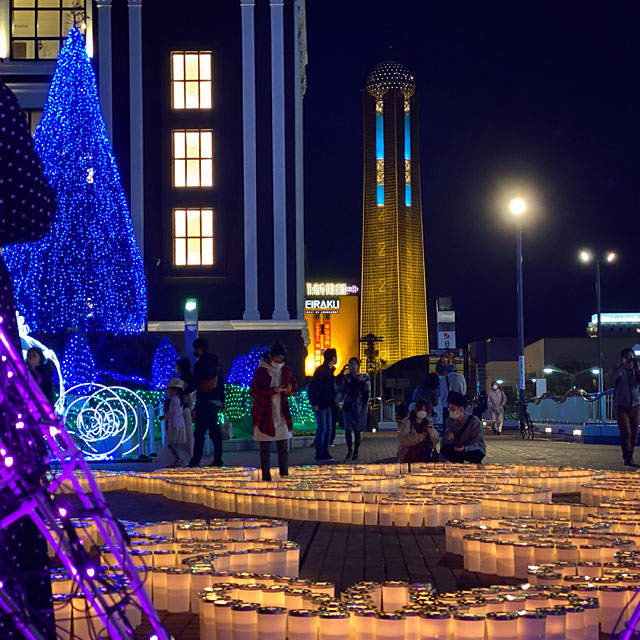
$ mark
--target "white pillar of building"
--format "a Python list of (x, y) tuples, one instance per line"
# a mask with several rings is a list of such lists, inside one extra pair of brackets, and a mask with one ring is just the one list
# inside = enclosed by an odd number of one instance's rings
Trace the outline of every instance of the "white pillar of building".
[(287, 243), (286, 198), (285, 141), (285, 120), (284, 33), (283, 16), (284, 4), (283, 0), (270, 0), (271, 28), (272, 133), (273, 196), (274, 242), (274, 309), (272, 319), (277, 320), (286, 320), (290, 319), (287, 303)]
[(112, 0), (96, 0), (98, 19), (99, 41), (98, 59), (99, 67), (99, 97), (102, 114), (106, 127), (109, 140), (113, 145), (113, 124), (112, 101), (112, 50), (111, 17)]
[(294, 113), (295, 135), (295, 217), (296, 271), (296, 299), (297, 319), (304, 320), (305, 281), (304, 224), (304, 182), (303, 159), (303, 97), (306, 87), (306, 65), (308, 59), (306, 41), (306, 19), (305, 0), (294, 0), (294, 30), (293, 34), (294, 56)]
[(131, 191), (130, 206), (134, 230), (140, 252), (144, 260), (144, 177), (143, 158), (144, 154), (143, 143), (143, 89), (142, 66), (142, 22), (141, 18), (142, 0), (128, 0), (129, 38), (129, 78), (130, 100), (130, 143)]
[(254, 0), (241, 0), (242, 40), (242, 89), (243, 111), (243, 181), (244, 203), (244, 270), (245, 306), (243, 320), (259, 320), (258, 294), (257, 241), (257, 170), (256, 147), (256, 109), (255, 86), (255, 59)]

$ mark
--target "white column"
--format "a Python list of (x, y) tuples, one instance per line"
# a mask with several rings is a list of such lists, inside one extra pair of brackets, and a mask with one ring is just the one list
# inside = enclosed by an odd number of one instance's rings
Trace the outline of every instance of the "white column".
[(272, 115), (272, 142), (274, 229), (274, 310), (272, 318), (276, 320), (288, 320), (290, 316), (287, 307), (287, 244), (286, 199), (285, 144), (285, 101), (283, 0), (270, 0), (271, 26)]
[(243, 109), (243, 177), (244, 199), (244, 262), (245, 308), (243, 315), (243, 320), (260, 320), (258, 304), (257, 234), (256, 123), (255, 72), (254, 0), (241, 0), (242, 38), (242, 87)]
[(9, 0), (0, 0), (0, 59), (7, 60), (10, 58), (10, 4)]
[(305, 0), (294, 0), (294, 30), (293, 34), (294, 56), (294, 109), (295, 131), (295, 216), (296, 224), (295, 233), (296, 255), (296, 297), (297, 319), (304, 320), (305, 279), (304, 228), (304, 200), (303, 181), (304, 177), (303, 164), (303, 97), (306, 87), (306, 74), (305, 69), (307, 62), (306, 31)]
[(129, 78), (130, 100), (130, 156), (131, 178), (131, 197), (130, 206), (134, 230), (140, 252), (144, 259), (144, 191), (143, 146), (143, 90), (142, 67), (142, 33), (141, 16), (142, 0), (128, 0), (129, 36)]
[(99, 64), (99, 96), (100, 104), (108, 135), (110, 141), (113, 145), (112, 85), (112, 47), (111, 24), (111, 12), (112, 0), (97, 0), (96, 4), (98, 16), (99, 42), (98, 60)]

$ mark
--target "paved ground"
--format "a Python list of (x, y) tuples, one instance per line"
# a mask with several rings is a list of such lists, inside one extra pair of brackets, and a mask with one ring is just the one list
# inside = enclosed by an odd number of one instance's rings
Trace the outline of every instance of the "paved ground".
[[(590, 445), (543, 439), (523, 441), (513, 432), (507, 432), (500, 436), (486, 435), (487, 451), (486, 463), (510, 464), (514, 463), (582, 466), (599, 469), (628, 470), (622, 463), (622, 456), (618, 446), (610, 445)], [(394, 432), (364, 433), (360, 453), (360, 463), (396, 460), (397, 437)], [(228, 452), (224, 454), (224, 463), (229, 466), (259, 466), (259, 451), (244, 451), (242, 452)], [(307, 447), (290, 451), (290, 465), (315, 464), (313, 447)], [(345, 444), (334, 446), (330, 451), (337, 462), (343, 462), (347, 449)], [(275, 452), (272, 456), (272, 466), (277, 464)], [(203, 458), (203, 464), (210, 462), (210, 458)], [(640, 462), (640, 449), (637, 457)]]
[[(361, 580), (376, 580), (399, 579), (414, 582), (431, 582), (441, 592), (500, 583), (504, 584), (506, 579), (464, 571), (461, 558), (444, 553), (444, 529), (371, 527), (324, 523), (289, 521), (289, 538), (301, 544), (301, 576), (313, 580), (328, 580), (334, 582), (339, 590)], [(519, 463), (582, 466), (603, 469), (623, 469), (619, 447), (604, 445), (587, 445), (547, 440), (521, 441), (513, 433), (500, 436), (487, 436), (487, 463)], [(205, 518), (228, 515), (196, 505), (173, 501), (159, 496), (125, 492), (112, 492), (107, 495), (114, 514), (119, 518), (140, 521)], [(398, 438), (394, 433), (364, 434), (359, 462), (395, 461)], [(185, 614), (173, 616), (161, 611), (161, 616), (176, 640), (199, 640), (198, 617)], [(258, 466), (258, 452), (225, 453), (225, 465)], [(290, 465), (313, 464), (313, 448), (293, 450), (290, 455)], [(343, 461), (346, 450), (346, 445), (339, 445), (331, 450), (336, 460)], [(148, 638), (149, 629), (143, 626), (138, 629), (139, 638)]]

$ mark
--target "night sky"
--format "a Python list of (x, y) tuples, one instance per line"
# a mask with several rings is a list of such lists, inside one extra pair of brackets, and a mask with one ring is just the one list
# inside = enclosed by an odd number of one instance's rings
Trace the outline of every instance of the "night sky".
[(452, 295), (456, 311), (459, 346), (473, 340), (516, 335), (515, 228), (506, 207), (511, 197), (521, 195), (532, 205), (524, 223), (525, 332), (528, 340), (544, 337), (581, 336), (595, 307), (595, 267), (585, 267), (577, 262), (577, 250), (584, 246), (620, 252), (619, 264), (603, 268), (603, 311), (640, 311), (637, 271), (640, 259), (637, 255), (640, 183), (640, 48), (637, 30), (640, 11), (633, 2), (424, 2), (364, 1), (330, 3), (313, 0), (307, 3), (309, 65), (305, 110), (305, 193), (308, 278), (360, 281), (362, 206), (362, 87), (370, 69), (384, 59), (399, 59), (415, 74), (420, 105), (422, 194), (430, 333), (435, 331), (435, 298)]

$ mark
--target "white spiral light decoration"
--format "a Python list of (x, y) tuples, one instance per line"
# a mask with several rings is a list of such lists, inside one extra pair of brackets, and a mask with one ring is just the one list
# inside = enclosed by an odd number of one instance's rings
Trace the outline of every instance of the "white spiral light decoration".
[[(65, 397), (66, 405), (63, 416), (63, 420), (68, 430), (79, 442), (79, 447), (88, 459), (105, 460), (121, 448), (119, 455), (125, 456), (139, 449), (141, 443), (147, 436), (150, 421), (147, 406), (140, 396), (126, 387), (114, 386), (109, 387), (96, 383), (83, 383), (66, 390)], [(144, 429), (135, 445), (134, 442), (139, 430), (141, 422)], [(105, 450), (100, 450), (102, 444)]]

